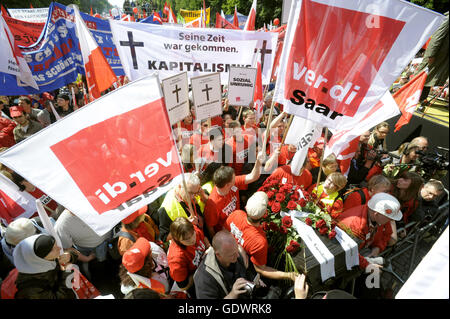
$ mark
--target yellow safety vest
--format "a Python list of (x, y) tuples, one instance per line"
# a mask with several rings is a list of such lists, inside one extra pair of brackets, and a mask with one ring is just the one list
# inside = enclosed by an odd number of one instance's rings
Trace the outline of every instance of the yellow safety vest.
[[(321, 201), (323, 204), (332, 206), (337, 198), (339, 197), (339, 192), (335, 191), (337, 192), (330, 194), (329, 193), (327, 197), (321, 199)], [(323, 184), (320, 184), (317, 190), (317, 194), (314, 188), (314, 191), (312, 192), (316, 193), (318, 197), (320, 197), (324, 191), (323, 188)]]
[[(188, 216), (183, 208), (175, 196), (175, 189), (173, 188), (167, 193), (161, 206), (165, 208), (167, 214), (172, 221), (176, 219), (178, 217), (184, 217), (188, 218)], [(202, 202), (199, 196), (196, 196), (195, 200), (196, 202), (200, 207), (201, 213), (203, 214), (205, 204)]]

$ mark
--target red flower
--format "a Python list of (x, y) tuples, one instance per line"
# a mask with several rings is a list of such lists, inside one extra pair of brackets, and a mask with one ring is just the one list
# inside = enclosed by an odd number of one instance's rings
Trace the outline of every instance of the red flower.
[(293, 223), (291, 217), (289, 216), (284, 216), (282, 219), (282, 224), (283, 226), (288, 228), (292, 226)]
[(291, 254), (295, 252), (300, 248), (300, 244), (297, 242), (293, 240), (291, 240), (289, 244), (286, 248), (286, 251)]
[(314, 199), (317, 199), (317, 195), (315, 193), (311, 193), (311, 197)]
[(273, 213), (277, 213), (280, 212), (281, 208), (281, 204), (279, 202), (275, 202), (271, 205), (272, 211)]
[(335, 238), (336, 234), (336, 232), (337, 231), (333, 230), (328, 234), (328, 238), (331, 239)]
[(294, 185), (290, 183), (286, 183), (285, 186), (287, 188), (290, 190), (292, 190), (293, 186)]
[(317, 205), (318, 207), (322, 209), (325, 209), (325, 206), (323, 202), (319, 201), (318, 200)]
[(290, 210), (292, 210), (296, 209), (297, 205), (295, 202), (296, 201), (290, 200), (287, 205), (287, 208)]
[(298, 193), (294, 193), (290, 196), (290, 200), (294, 201), (298, 201), (299, 200), (299, 196)]
[(279, 202), (281, 202), (285, 200), (285, 195), (281, 193), (277, 193), (275, 198), (277, 198), (275, 199)]
[(324, 235), (328, 233), (328, 229), (329, 230), (327, 226), (324, 226), (320, 228), (319, 229), (320, 234)]
[(319, 229), (323, 227), (324, 226), (326, 226), (326, 222), (322, 219), (320, 219), (320, 220), (316, 222), (316, 228)]
[(305, 199), (303, 198), (301, 198), (298, 202), (298, 203), (301, 207), (305, 207), (307, 203)]
[(280, 233), (285, 234), (289, 233), (288, 232), (288, 230), (285, 226), (281, 226), (280, 229)]
[(309, 217), (305, 219), (305, 223), (309, 226), (310, 226), (314, 223), (313, 222)]
[(332, 211), (332, 207), (330, 205), (326, 205), (326, 209), (328, 213), (331, 213)]
[(271, 190), (267, 192), (267, 195), (270, 200), (275, 194), (275, 192)]
[(269, 225), (270, 230), (275, 231), (279, 230), (278, 229), (278, 227), (274, 222), (270, 222)]
[(305, 199), (309, 200), (310, 196), (310, 195), (306, 190), (302, 190), (303, 196), (304, 198), (305, 196)]
[(264, 231), (268, 231), (269, 230), (269, 226), (267, 222), (263, 222), (262, 224), (262, 228)]

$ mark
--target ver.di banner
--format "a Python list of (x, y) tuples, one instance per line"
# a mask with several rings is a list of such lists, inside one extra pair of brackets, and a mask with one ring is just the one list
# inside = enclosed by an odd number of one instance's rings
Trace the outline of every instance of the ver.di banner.
[(216, 72), (220, 73), (222, 84), (227, 84), (229, 77), (228, 73), (231, 66), (252, 67), (256, 57), (255, 53), (260, 55), (262, 63), (262, 78), (263, 84), (269, 84), (277, 41), (277, 34), (268, 32), (245, 32), (238, 30), (195, 28), (183, 28), (171, 26), (134, 23), (110, 20), (111, 28), (114, 36), (114, 40), (126, 74), (132, 81), (150, 73), (157, 71), (162, 79), (171, 76), (187, 71), (190, 78)]
[(4, 152), (0, 156), (0, 162), (11, 168), (80, 218), (101, 236), (127, 216), (156, 199), (181, 180), (182, 169), (173, 137), (158, 78), (153, 74), (121, 87), (80, 109)]
[(301, 0), (293, 2), (285, 39), (274, 100), (285, 106), (285, 111), (334, 129), (345, 129), (350, 128), (363, 117), (380, 99), (404, 68), (443, 20), (443, 16), (439, 14), (404, 1), (352, 0), (341, 1), (329, 0)]

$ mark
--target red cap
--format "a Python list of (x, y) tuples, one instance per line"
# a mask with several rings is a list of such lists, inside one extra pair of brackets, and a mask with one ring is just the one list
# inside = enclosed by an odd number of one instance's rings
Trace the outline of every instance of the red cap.
[(9, 112), (10, 110), (10, 116), (13, 117), (17, 117), (23, 115), (23, 108), (18, 106), (12, 106), (14, 107), (10, 107)]
[(146, 206), (143, 207), (137, 211), (136, 211), (121, 221), (125, 224), (129, 224), (133, 222), (136, 218), (142, 215), (147, 212), (148, 207)]
[(122, 263), (129, 273), (134, 273), (140, 270), (144, 265), (146, 257), (151, 253), (151, 246), (148, 240), (141, 236), (124, 254), (122, 259)]

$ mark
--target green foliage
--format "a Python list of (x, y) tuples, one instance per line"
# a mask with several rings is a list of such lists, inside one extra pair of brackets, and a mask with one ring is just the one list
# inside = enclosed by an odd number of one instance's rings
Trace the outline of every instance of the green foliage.
[(448, 11), (449, 1), (450, 0), (410, 0), (410, 2), (411, 2), (418, 5), (432, 10), (440, 13), (444, 13)]

